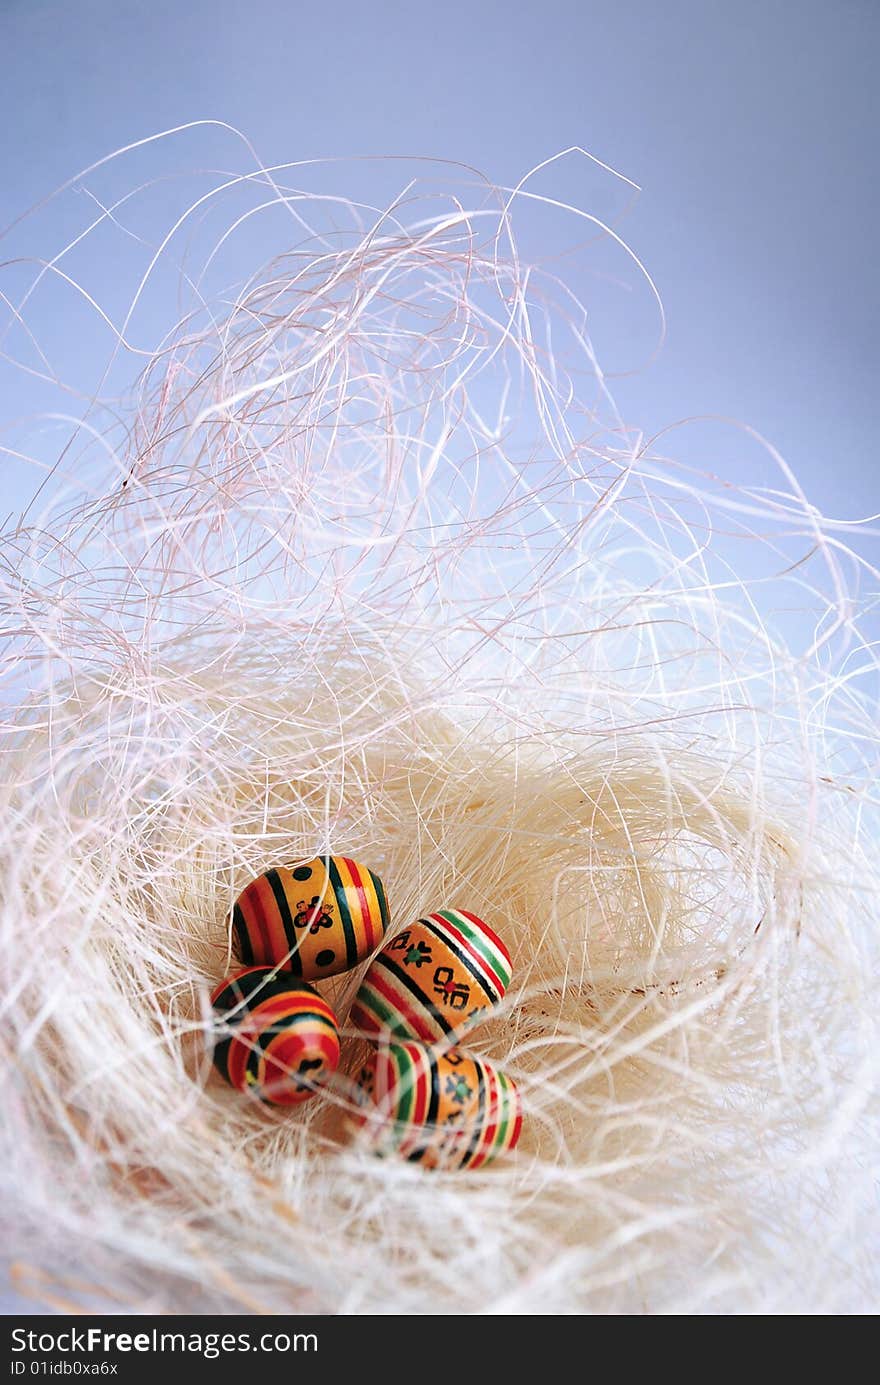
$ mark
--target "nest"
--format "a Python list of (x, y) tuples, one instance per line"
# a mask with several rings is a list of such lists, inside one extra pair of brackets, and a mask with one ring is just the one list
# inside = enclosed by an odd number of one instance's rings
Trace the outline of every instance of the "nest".
[[(864, 686), (875, 669), (841, 546), (797, 492), (744, 495), (654, 453), (613, 414), (582, 306), (558, 269), (519, 247), (516, 218), (546, 206), (527, 182), (513, 194), (458, 174), (415, 184), (384, 209), (289, 185), (290, 173), (256, 166), (222, 185), (285, 218), (286, 251), (233, 288), (206, 290), (224, 236), (182, 278), (188, 304), (114, 420), (77, 424), (66, 452), (68, 479), (4, 534), (0, 594), (8, 638), (0, 820), (4, 1203), (16, 1290), (49, 1306), (208, 1312), (436, 1313), (847, 1312), (872, 1302), (870, 1166), (876, 1137), (876, 721)], [(356, 857), (384, 879), (395, 929), (443, 905), (474, 910), (506, 940), (514, 975), (504, 1003), (467, 1040), (516, 1079), (525, 1105), (520, 1148), (480, 1171), (441, 1172), (370, 1154), (346, 1137), (347, 1079), (363, 1060), (363, 1042), (345, 1032), (340, 1082), (292, 1112), (243, 1101), (212, 1072), (209, 992), (231, 964), (229, 908), (248, 878), (271, 865), (330, 851)], [(363, 968), (321, 984), (344, 1021)], [(808, 633), (787, 626), (779, 613), (795, 604), (814, 613)]]

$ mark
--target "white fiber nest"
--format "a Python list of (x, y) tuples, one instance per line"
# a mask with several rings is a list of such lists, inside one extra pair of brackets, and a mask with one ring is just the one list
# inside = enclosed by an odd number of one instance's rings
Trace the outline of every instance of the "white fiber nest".
[[(166, 1311), (377, 1313), (857, 1312), (875, 1303), (877, 848), (875, 655), (859, 628), (856, 562), (782, 469), (777, 490), (745, 491), (657, 455), (616, 418), (564, 257), (517, 251), (517, 220), (550, 206), (524, 185), (514, 196), (447, 169), (409, 186), (384, 213), (340, 196), (341, 170), (331, 196), (256, 166), (225, 185), (252, 197), (247, 216), (283, 215), (288, 251), (234, 287), (207, 288), (187, 254), (183, 311), (115, 423), (86, 410), (65, 454), (66, 477), (3, 535), (0, 595), (7, 638), (2, 778), (3, 1203), (14, 1290), (47, 1306)], [(227, 1087), (211, 1067), (210, 989), (231, 966), (229, 912), (236, 893), (261, 869), (331, 851), (359, 858), (384, 879), (395, 929), (444, 904), (476, 911), (506, 940), (514, 977), (503, 1007), (467, 1039), (516, 1078), (524, 1100), (520, 1149), (478, 1172), (439, 1172), (371, 1155), (346, 1135), (347, 1079), (365, 1050), (348, 1035), (337, 1085), (293, 1112), (257, 1106)], [(361, 971), (321, 985), (344, 1020)], [(75, 277), (60, 257), (33, 275), (59, 295)], [(191, 230), (195, 209), (152, 248), (165, 257)], [(604, 232), (571, 212), (571, 242)]]

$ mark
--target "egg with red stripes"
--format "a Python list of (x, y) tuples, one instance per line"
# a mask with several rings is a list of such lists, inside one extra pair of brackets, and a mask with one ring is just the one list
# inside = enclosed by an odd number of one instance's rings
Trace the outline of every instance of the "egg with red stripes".
[(236, 900), (232, 920), (235, 947), (243, 964), (282, 967), (293, 975), (310, 982), (351, 969), (381, 945), (389, 922), (388, 904), (381, 878), (358, 862), (341, 856), (318, 857), (301, 865), (273, 867), (251, 882)]
[(215, 1067), (234, 1088), (275, 1106), (294, 1106), (312, 1097), (338, 1066), (340, 1049), (337, 1019), (331, 1007), (314, 988), (270, 967), (249, 967), (229, 976), (212, 992), (211, 1001), (215, 1016), (215, 1045), (213, 1059)]
[(464, 910), (444, 909), (417, 920), (389, 941), (367, 969), (349, 1016), (349, 1025), (370, 1038), (396, 1036), (434, 1042), (459, 1034), (502, 1000), (512, 975), (509, 951), (494, 931), (476, 915)]
[(521, 1100), (515, 1082), (491, 1062), (461, 1051), (412, 1041), (379, 1045), (369, 1057), (356, 1079), (357, 1107), (354, 1122), (373, 1151), (380, 1154), (394, 1153), (427, 1167), (449, 1169), (478, 1168), (517, 1146), (522, 1126)]

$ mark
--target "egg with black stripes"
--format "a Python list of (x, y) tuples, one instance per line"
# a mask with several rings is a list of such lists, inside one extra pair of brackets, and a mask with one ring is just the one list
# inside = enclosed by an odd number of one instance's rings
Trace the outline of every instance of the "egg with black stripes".
[(516, 1147), (522, 1127), (521, 1099), (515, 1082), (495, 1064), (454, 1048), (409, 1041), (402, 1043), (381, 1044), (371, 1052), (355, 1080), (356, 1106), (349, 1121), (372, 1153), (382, 1155), (395, 1154), (429, 1168), (474, 1170)]
[(306, 981), (318, 980), (351, 969), (381, 945), (389, 923), (389, 909), (383, 884), (376, 874), (351, 858), (327, 855), (298, 865), (273, 867), (249, 883), (237, 899), (232, 916), (234, 946), (243, 964), (277, 966)]
[(397, 1036), (433, 1043), (461, 1033), (481, 1018), (504, 997), (511, 975), (511, 959), (507, 948), (495, 932), (475, 914), (462, 909), (442, 909), (417, 920), (387, 942), (366, 971), (349, 1016), (349, 1026), (370, 1038)]
[(213, 1064), (231, 1086), (270, 1105), (293, 1106), (313, 1097), (338, 1066), (340, 1050), (337, 1019), (328, 1002), (311, 986), (271, 967), (248, 967), (233, 974), (219, 984), (210, 997), (215, 1017)]

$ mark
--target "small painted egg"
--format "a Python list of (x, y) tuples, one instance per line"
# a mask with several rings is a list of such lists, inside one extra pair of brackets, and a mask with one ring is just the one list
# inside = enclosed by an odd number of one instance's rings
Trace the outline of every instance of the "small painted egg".
[(520, 1097), (514, 1082), (491, 1063), (464, 1052), (411, 1041), (380, 1046), (370, 1056), (357, 1077), (358, 1109), (353, 1122), (364, 1129), (369, 1143), (380, 1154), (393, 1152), (431, 1168), (477, 1168), (518, 1144), (522, 1121)]
[(213, 1060), (218, 1071), (237, 1090), (250, 1093), (271, 1105), (292, 1106), (309, 1099), (335, 1070), (339, 1061), (339, 1038), (336, 1017), (331, 1007), (312, 987), (270, 967), (249, 967), (226, 978), (213, 992), (210, 1000), (217, 1015), (222, 1017), (217, 1026), (221, 1036), (216, 1043)]
[(444, 909), (416, 921), (389, 941), (367, 969), (349, 1016), (349, 1024), (367, 1037), (396, 1035), (432, 1043), (463, 1031), (503, 998), (511, 977), (511, 962), (507, 948), (490, 928), (474, 914), (460, 910)]
[(251, 882), (238, 897), (233, 913), (233, 933), (243, 964), (277, 966), (305, 980), (317, 980), (351, 969), (379, 946), (388, 927), (389, 911), (382, 882), (372, 871), (348, 858), (335, 856), (316, 858), (300, 866), (272, 868)]

